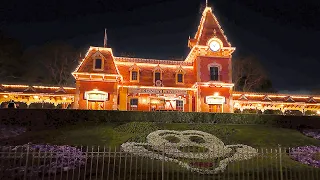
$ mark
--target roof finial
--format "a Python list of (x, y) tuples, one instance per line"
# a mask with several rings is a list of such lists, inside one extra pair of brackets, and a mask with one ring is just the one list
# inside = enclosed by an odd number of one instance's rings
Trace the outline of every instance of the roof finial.
[(106, 29), (105, 27), (104, 40), (104, 47), (107, 47), (107, 36)]
[(208, 0), (206, 0), (206, 7), (208, 7)]

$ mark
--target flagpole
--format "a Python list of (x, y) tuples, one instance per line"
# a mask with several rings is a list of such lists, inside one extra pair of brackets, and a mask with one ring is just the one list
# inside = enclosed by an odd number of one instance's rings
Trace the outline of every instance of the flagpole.
[(105, 27), (104, 38), (104, 47), (107, 47), (107, 36), (106, 29)]

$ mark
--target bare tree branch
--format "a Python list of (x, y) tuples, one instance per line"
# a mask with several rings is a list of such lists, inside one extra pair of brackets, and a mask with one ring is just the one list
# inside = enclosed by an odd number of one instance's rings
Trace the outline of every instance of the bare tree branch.
[(266, 73), (263, 69), (263, 67), (259, 64), (258, 60), (252, 57), (248, 57), (244, 58), (234, 59), (233, 64), (233, 80), (235, 84), (235, 89), (238, 91), (254, 91), (261, 90), (262, 87), (268, 79), (266, 75)]

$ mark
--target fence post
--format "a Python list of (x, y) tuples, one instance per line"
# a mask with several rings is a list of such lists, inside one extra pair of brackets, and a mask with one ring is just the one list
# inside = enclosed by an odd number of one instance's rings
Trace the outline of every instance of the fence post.
[(164, 180), (164, 168), (165, 154), (165, 142), (163, 145), (162, 161), (162, 180)]
[(280, 175), (280, 180), (283, 180), (283, 176), (282, 165), (282, 156), (281, 145), (278, 145), (279, 151), (279, 161)]
[(29, 143), (27, 146), (26, 160), (24, 176), (24, 180), (28, 179), (27, 178), (28, 164), (29, 148)]

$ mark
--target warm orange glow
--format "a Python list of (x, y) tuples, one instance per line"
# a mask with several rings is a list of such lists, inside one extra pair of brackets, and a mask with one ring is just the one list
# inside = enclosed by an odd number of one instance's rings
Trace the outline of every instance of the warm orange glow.
[(112, 57), (113, 57), (112, 49), (111, 48), (99, 47), (90, 46), (85, 56), (79, 64), (74, 71), (75, 72), (77, 72), (81, 66), (87, 58), (89, 53), (93, 50), (97, 50), (96, 49), (100, 51), (108, 51), (110, 52)]
[(8, 95), (4, 95), (4, 98), (8, 98)]
[(115, 57), (115, 61), (120, 62), (124, 62), (141, 63), (154, 64), (171, 65), (191, 66), (194, 64), (190, 62), (181, 61), (177, 60), (169, 60), (151, 59), (135, 58), (125, 57)]
[(195, 88), (191, 88), (175, 87), (164, 87), (148, 86), (132, 86), (124, 85), (119, 87), (135, 88), (139, 88), (152, 89), (167, 89), (171, 90), (169, 89), (182, 90), (198, 90)]
[(98, 73), (91, 73), (79, 72), (75, 72), (71, 74), (80, 75), (90, 75), (99, 76), (114, 77), (121, 77), (121, 75), (117, 74), (112, 74)]
[[(11, 88), (27, 88), (31, 86), (27, 85), (10, 85), (4, 84), (1, 86)], [(46, 89), (58, 89), (62, 87), (51, 86), (32, 86), (33, 88)], [(69, 87), (63, 87), (65, 89), (71, 89), (73, 90), (77, 88)]]
[(235, 85), (232, 83), (227, 83), (219, 82), (215, 82), (211, 81), (213, 82), (197, 82), (191, 87), (195, 87), (194, 88), (198, 86), (207, 86), (207, 87), (211, 85), (216, 86), (227, 87), (231, 88)]
[(219, 92), (215, 92), (214, 95), (215, 96), (219, 96)]
[(273, 102), (265, 101), (267, 102), (257, 101), (248, 101), (234, 100), (233, 99), (234, 103), (245, 104), (252, 104), (259, 105), (257, 104), (266, 105), (276, 105), (280, 106), (291, 105), (308, 106), (320, 106), (320, 104), (309, 103), (301, 102)]
[(73, 94), (59, 94), (43, 93), (29, 93), (17, 92), (13, 92), (7, 93), (9, 92), (3, 93), (0, 92), (0, 94), (7, 94), (14, 95), (29, 96), (36, 96), (34, 95), (39, 96), (37, 95), (52, 97), (60, 97), (68, 95), (70, 95), (67, 97), (72, 98), (73, 96)]
[(84, 99), (88, 100), (97, 101), (106, 101), (108, 98), (108, 93), (103, 91), (99, 91), (98, 89), (94, 89), (91, 91), (86, 91), (84, 95)]
[(36, 95), (32, 97), (35, 99), (39, 99), (39, 96)]
[(65, 100), (68, 98), (64, 97), (61, 99)]
[[(273, 94), (267, 93), (263, 94), (253, 93), (245, 93), (235, 92), (234, 91), (233, 96), (239, 96), (244, 95), (248, 97), (263, 97), (267, 95), (268, 97), (273, 98), (271, 97), (278, 98), (282, 98), (289, 97), (289, 96), (293, 98), (299, 98), (304, 99), (309, 98), (312, 96), (298, 95), (282, 94)], [(320, 99), (320, 97), (312, 97), (315, 99)]]
[(238, 102), (234, 104), (234, 107), (240, 107), (241, 106)]
[[(122, 65), (131, 66), (135, 64), (140, 67), (156, 67), (159, 65), (157, 64), (143, 63), (127, 62), (115, 61), (115, 64), (118, 65)], [(176, 69), (180, 67), (180, 66), (186, 69), (193, 69), (193, 66), (187, 66), (175, 65), (161, 64), (158, 66), (165, 68), (174, 68)]]

